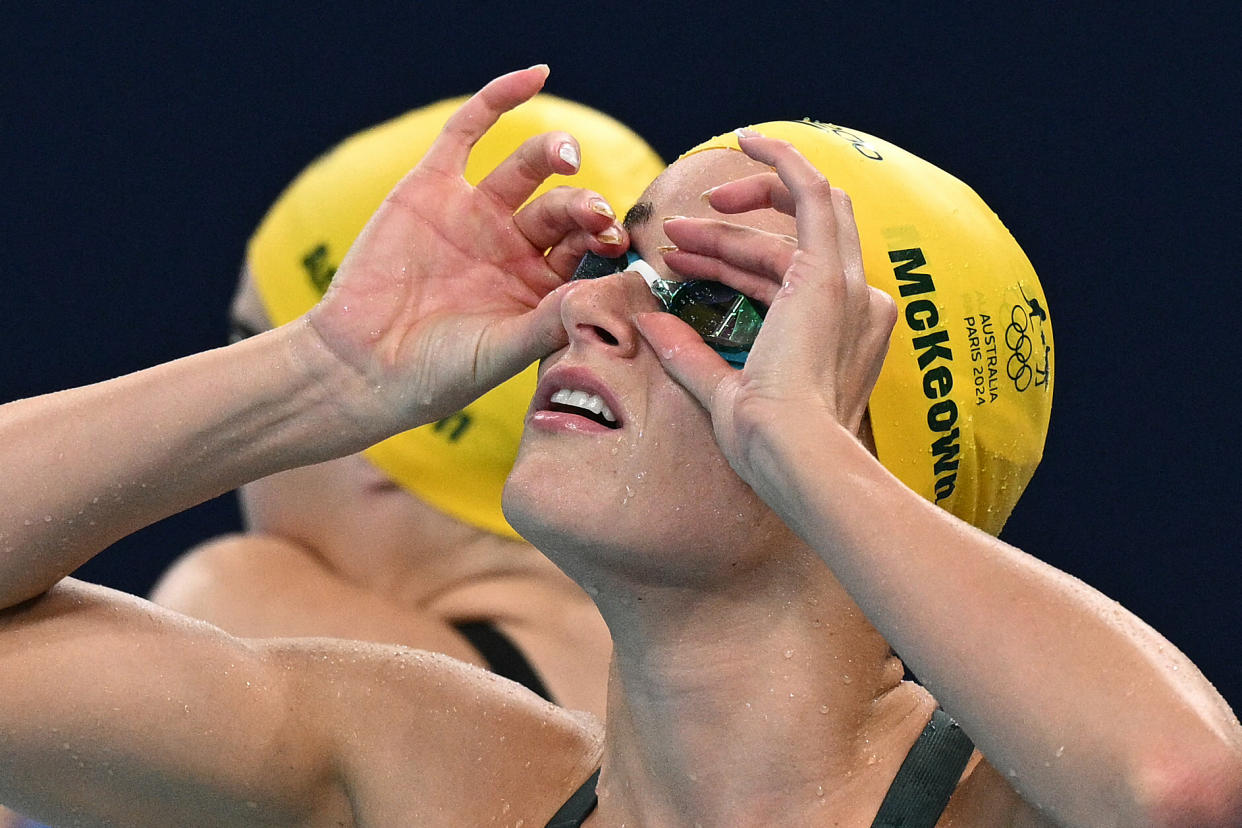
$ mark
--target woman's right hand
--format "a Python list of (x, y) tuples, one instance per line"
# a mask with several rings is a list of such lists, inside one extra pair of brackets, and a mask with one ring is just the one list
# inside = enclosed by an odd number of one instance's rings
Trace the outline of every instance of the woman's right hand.
[(323, 300), (307, 315), (308, 323), (330, 355), (362, 380), (344, 402), (349, 416), (376, 429), (401, 430), (447, 416), (565, 342), (556, 289), (569, 278), (578, 259), (589, 249), (606, 256), (620, 255), (628, 245), (628, 236), (601, 195), (562, 186), (521, 207), (547, 176), (578, 171), (578, 143), (567, 133), (550, 133), (529, 139), (475, 187), (463, 178), (471, 148), (502, 114), (537, 94), (548, 75), (547, 66), (537, 66), (495, 78), (454, 113), (422, 161), (395, 187), (350, 249)]

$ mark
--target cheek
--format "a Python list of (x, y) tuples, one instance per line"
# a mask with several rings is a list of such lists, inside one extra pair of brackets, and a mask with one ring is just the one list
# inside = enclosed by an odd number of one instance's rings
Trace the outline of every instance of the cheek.
[(732, 470), (715, 440), (710, 415), (683, 389), (675, 384), (652, 396), (643, 431), (636, 441), (626, 472), (635, 497), (657, 499), (664, 507), (680, 512), (718, 518), (734, 504), (748, 505), (754, 493)]

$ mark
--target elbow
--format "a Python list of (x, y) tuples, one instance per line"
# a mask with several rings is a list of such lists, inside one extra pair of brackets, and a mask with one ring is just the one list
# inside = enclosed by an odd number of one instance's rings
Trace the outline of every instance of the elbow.
[(1204, 749), (1192, 755), (1162, 756), (1151, 762), (1138, 774), (1134, 792), (1142, 824), (1160, 828), (1242, 828), (1242, 751), (1217, 747), (1219, 749)]

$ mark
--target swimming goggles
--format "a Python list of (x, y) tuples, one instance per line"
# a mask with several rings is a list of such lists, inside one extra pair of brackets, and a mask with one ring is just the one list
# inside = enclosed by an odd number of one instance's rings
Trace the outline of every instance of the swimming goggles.
[(660, 302), (664, 311), (673, 314), (687, 323), (718, 353), (735, 367), (743, 366), (760, 328), (767, 309), (764, 305), (721, 283), (708, 280), (674, 281), (661, 278), (652, 266), (631, 250), (620, 257), (607, 258), (588, 251), (572, 275), (573, 280), (597, 278), (625, 271), (633, 271), (642, 276), (652, 293)]

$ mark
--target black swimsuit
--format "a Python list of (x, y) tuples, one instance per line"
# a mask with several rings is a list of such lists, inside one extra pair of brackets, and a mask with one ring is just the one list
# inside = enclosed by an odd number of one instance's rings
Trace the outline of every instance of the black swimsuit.
[[(943, 812), (973, 751), (973, 744), (957, 724), (941, 710), (937, 709), (903, 762), (872, 824), (872, 828), (933, 828)], [(570, 798), (552, 818), (546, 828), (578, 828), (596, 807), (597, 799), (595, 790), (600, 773), (598, 769)]]
[(451, 622), (455, 629), (462, 634), (481, 655), (491, 671), (525, 686), (546, 700), (555, 703), (550, 693), (528, 660), (518, 648), (490, 621), (475, 620)]

